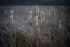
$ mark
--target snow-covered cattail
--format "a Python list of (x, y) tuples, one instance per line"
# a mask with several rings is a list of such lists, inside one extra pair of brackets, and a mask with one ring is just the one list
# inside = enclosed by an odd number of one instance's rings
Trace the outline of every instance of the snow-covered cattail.
[(38, 25), (38, 16), (35, 16), (35, 20), (34, 18), (35, 22), (35, 25)]
[(28, 20), (29, 22), (32, 18), (32, 11), (29, 11)]
[(42, 11), (41, 10), (40, 19), (41, 25), (45, 20), (45, 13)]
[(13, 22), (13, 10), (10, 10), (10, 24), (14, 23)]
[(39, 12), (39, 8), (40, 7), (36, 6), (35, 11), (35, 17), (34, 22), (35, 20), (35, 25), (38, 25), (38, 18)]
[(36, 6), (35, 11), (35, 15), (38, 16), (39, 12), (39, 8), (40, 7)]

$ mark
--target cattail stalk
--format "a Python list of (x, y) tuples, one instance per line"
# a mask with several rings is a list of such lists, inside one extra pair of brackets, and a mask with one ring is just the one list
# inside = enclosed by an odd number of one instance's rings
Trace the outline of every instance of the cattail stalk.
[(35, 47), (38, 47), (38, 20), (39, 8), (40, 7), (36, 6), (35, 11), (35, 15), (34, 24), (35, 22), (34, 27), (34, 41)]
[(12, 37), (12, 29), (13, 17), (13, 10), (10, 10), (10, 47), (14, 46), (13, 45), (12, 40), (13, 42)]

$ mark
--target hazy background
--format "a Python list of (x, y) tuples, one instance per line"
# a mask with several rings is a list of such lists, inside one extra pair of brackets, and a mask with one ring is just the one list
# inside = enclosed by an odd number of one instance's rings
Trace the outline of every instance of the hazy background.
[(70, 0), (0, 0), (0, 5), (70, 5)]

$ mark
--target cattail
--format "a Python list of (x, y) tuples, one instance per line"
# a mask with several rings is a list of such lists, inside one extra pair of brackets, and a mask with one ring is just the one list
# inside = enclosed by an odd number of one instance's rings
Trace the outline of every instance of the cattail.
[(42, 11), (41, 10), (40, 19), (41, 25), (45, 20), (45, 13)]
[(38, 25), (38, 18), (39, 12), (39, 8), (40, 7), (36, 6), (35, 11), (35, 17), (34, 22), (35, 20), (35, 25)]
[(28, 16), (28, 20), (29, 22), (32, 18), (32, 11), (30, 11)]
[(37, 5), (35, 9), (36, 17), (39, 13), (39, 7)]
[(14, 23), (13, 22), (13, 10), (10, 10), (10, 24)]
[(35, 16), (35, 25), (38, 25), (38, 16)]

